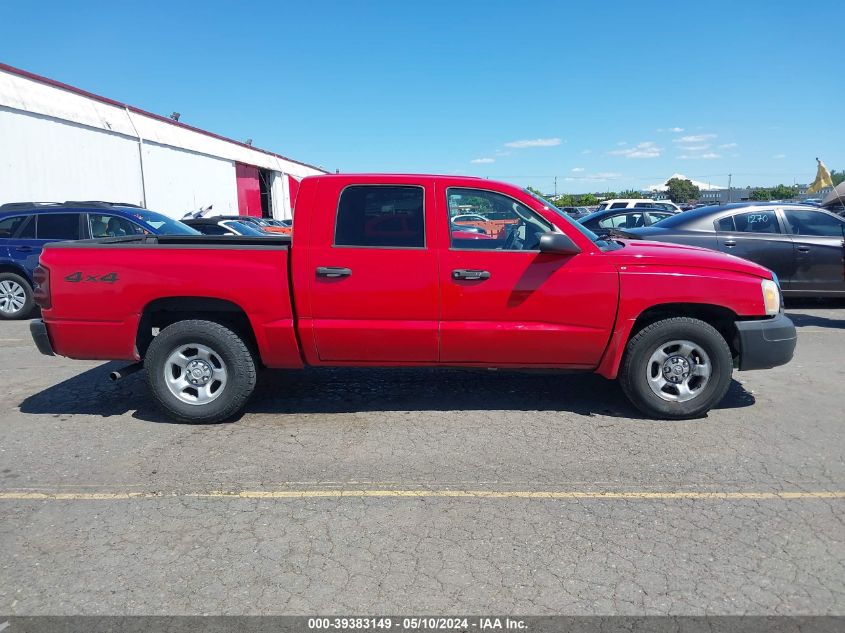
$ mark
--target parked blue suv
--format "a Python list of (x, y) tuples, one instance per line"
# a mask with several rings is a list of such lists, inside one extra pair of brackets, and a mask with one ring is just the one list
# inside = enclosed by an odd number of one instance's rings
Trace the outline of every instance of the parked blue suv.
[(63, 203), (13, 203), (0, 205), (0, 319), (24, 319), (33, 309), (33, 270), (37, 266), (43, 245), (47, 242), (145, 234), (199, 234), (194, 230), (180, 222), (143, 208), (128, 204), (99, 202), (67, 202)]

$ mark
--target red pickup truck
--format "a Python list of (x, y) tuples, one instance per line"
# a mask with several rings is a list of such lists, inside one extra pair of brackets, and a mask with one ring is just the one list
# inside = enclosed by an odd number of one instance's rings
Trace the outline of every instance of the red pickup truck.
[[(177, 420), (206, 423), (230, 418), (242, 409), (254, 388), (257, 369), (314, 366), (433, 366), (581, 370), (616, 379), (633, 404), (649, 416), (676, 419), (701, 416), (724, 397), (734, 370), (770, 368), (790, 361), (797, 340), (794, 326), (784, 314), (778, 281), (770, 271), (751, 262), (704, 249), (669, 244), (598, 238), (541, 198), (516, 186), (468, 177), (409, 175), (324, 175), (303, 179), (298, 193), (293, 237), (136, 236), (47, 244), (41, 257), (35, 294), (44, 319), (32, 322), (32, 335), (40, 351), (80, 359), (122, 359), (144, 365), (150, 389), (161, 406)], [(501, 233), (481, 239), (450, 221), (468, 209), (477, 215), (509, 219)]]

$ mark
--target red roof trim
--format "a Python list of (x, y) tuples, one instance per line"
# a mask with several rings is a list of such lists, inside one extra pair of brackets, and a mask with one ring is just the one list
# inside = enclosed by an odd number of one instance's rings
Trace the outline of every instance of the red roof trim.
[(317, 170), (325, 173), (324, 169), (265, 150), (198, 128), (194, 127), (154, 113), (149, 112), (121, 102), (51, 79), (0, 62), (0, 70), (36, 81), (114, 106), (127, 109), (132, 112), (152, 118), (168, 124), (173, 125), (223, 141), (235, 144), (239, 146)]

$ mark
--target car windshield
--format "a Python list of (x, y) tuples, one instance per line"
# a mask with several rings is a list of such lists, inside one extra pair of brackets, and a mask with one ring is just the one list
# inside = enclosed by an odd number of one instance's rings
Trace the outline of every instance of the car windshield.
[(229, 221), (224, 223), (224, 225), (231, 228), (242, 235), (249, 236), (268, 236), (268, 234), (260, 229), (249, 223), (237, 221)]
[(541, 196), (527, 189), (522, 190), (544, 206), (555, 212), (558, 216), (562, 218), (571, 226), (595, 243), (600, 248), (604, 250), (614, 250), (620, 246), (619, 243), (599, 238), (600, 237), (578, 222), (572, 219), (569, 215)]
[(124, 207), (122, 209), (128, 216), (137, 221), (155, 233), (160, 234), (193, 235), (199, 235), (200, 232), (179, 221), (168, 217), (162, 214), (142, 208), (136, 208)]

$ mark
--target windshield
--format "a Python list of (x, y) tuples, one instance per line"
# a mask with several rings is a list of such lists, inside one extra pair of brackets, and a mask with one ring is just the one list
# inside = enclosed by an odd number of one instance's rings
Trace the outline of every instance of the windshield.
[(248, 223), (237, 221), (229, 221), (222, 224), (245, 236), (268, 236), (268, 233)]
[(141, 208), (133, 208), (125, 207), (121, 209), (130, 217), (139, 222), (154, 233), (159, 234), (194, 235), (199, 235), (199, 232), (183, 223), (156, 212)]
[(534, 193), (527, 189), (522, 190), (539, 202), (545, 207), (553, 211), (567, 223), (596, 244), (600, 248), (604, 250), (614, 250), (620, 246), (618, 243), (603, 239), (569, 216), (569, 215), (541, 196)]

